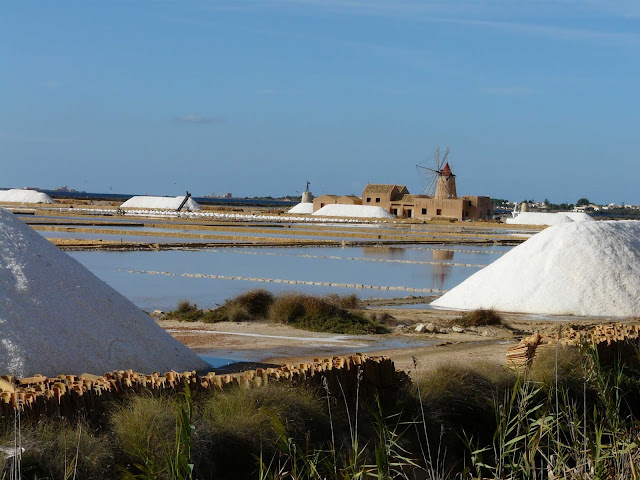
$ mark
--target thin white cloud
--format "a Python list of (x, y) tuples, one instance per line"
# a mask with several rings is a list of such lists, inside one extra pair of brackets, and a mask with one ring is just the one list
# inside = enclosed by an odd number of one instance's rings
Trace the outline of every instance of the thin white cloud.
[(179, 123), (192, 124), (218, 124), (223, 122), (224, 120), (222, 117), (216, 116), (211, 117), (194, 114), (187, 114), (175, 118), (175, 121)]
[[(523, 0), (515, 2), (511, 0), (451, 0), (445, 1), (411, 0), (263, 0), (243, 2), (243, 11), (261, 11), (277, 9), (294, 9), (302, 13), (313, 13), (322, 12), (332, 14), (399, 18), (428, 23), (446, 23), (481, 27), (505, 31), (514, 34), (538, 36), (556, 40), (590, 42), (616, 46), (640, 46), (640, 35), (634, 27), (625, 32), (593, 28), (567, 27), (562, 23), (588, 20), (602, 25), (608, 19), (625, 19), (632, 22), (640, 17), (640, 3), (635, 0), (623, 0), (616, 2), (601, 0)], [(223, 1), (215, 9), (229, 4)], [(553, 25), (548, 22), (549, 17), (555, 20)]]
[(434, 22), (447, 23), (481, 27), (505, 31), (517, 34), (526, 34), (558, 40), (581, 41), (587, 41), (618, 46), (636, 46), (640, 45), (640, 35), (636, 33), (626, 32), (613, 32), (589, 29), (570, 28), (564, 27), (514, 22), (464, 19), (457, 19), (439, 18), (430, 20)]

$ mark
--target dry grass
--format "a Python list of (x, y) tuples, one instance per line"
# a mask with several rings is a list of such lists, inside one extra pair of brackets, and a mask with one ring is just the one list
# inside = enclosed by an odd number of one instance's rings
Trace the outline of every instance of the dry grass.
[(262, 321), (266, 320), (278, 323), (283, 323), (308, 330), (350, 334), (373, 333), (388, 333), (388, 328), (382, 324), (390, 319), (385, 317), (378, 321), (377, 316), (366, 317), (359, 312), (352, 310), (361, 307), (361, 300), (355, 295), (342, 296), (334, 295), (323, 297), (293, 292), (282, 294), (276, 297), (266, 290), (252, 290), (226, 301), (224, 305), (212, 310), (201, 310), (196, 305), (184, 300), (179, 303), (176, 310), (168, 313), (166, 318), (184, 321), (201, 321), (209, 323), (228, 321), (234, 322), (249, 321)]
[(270, 321), (283, 323), (308, 330), (348, 334), (373, 333), (388, 333), (388, 328), (358, 313), (347, 310), (331, 299), (299, 293), (290, 293), (277, 297), (270, 311), (269, 315)]
[(130, 463), (145, 466), (149, 471), (159, 475), (165, 468), (165, 453), (171, 450), (175, 436), (176, 420), (175, 416), (176, 408), (176, 403), (172, 399), (144, 396), (133, 396), (130, 401), (123, 405), (115, 408), (110, 417), (110, 425), (115, 438), (115, 445), (122, 456)]
[(463, 327), (499, 325), (503, 325), (503, 317), (496, 311), (492, 309), (477, 309), (467, 313), (455, 320), (456, 324)]
[(75, 470), (76, 478), (91, 479), (101, 479), (118, 478), (117, 472), (113, 469), (114, 453), (108, 437), (92, 431), (87, 424), (82, 422), (72, 425), (63, 419), (57, 418), (50, 419), (42, 418), (38, 423), (24, 426), (21, 433), (22, 437), (22, 444), (25, 449), (22, 458), (22, 478), (42, 478), (61, 479), (72, 478)]

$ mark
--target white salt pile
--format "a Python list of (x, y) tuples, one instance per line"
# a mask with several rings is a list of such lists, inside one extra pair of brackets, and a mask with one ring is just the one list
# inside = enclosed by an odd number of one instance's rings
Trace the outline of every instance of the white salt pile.
[[(146, 196), (134, 196), (123, 203), (120, 207), (124, 209), (129, 208), (176, 210), (180, 205), (184, 199), (184, 196), (170, 197)], [(200, 205), (191, 198), (189, 198), (182, 210), (188, 211), (201, 210)]]
[(326, 205), (312, 214), (315, 216), (350, 217), (363, 218), (396, 218), (381, 207), (373, 206), (354, 205), (342, 204), (329, 204), (331, 205)]
[(299, 203), (290, 209), (287, 213), (296, 214), (312, 214), (313, 212), (313, 203), (309, 203), (307, 202), (305, 203)]
[(556, 213), (542, 212), (524, 212), (519, 214), (514, 218), (507, 218), (506, 223), (511, 224), (536, 225), (546, 225), (551, 226), (565, 223), (576, 222), (593, 221), (593, 218), (587, 214), (579, 212), (560, 212)]
[(572, 219), (573, 221), (578, 222), (591, 221), (595, 221), (591, 216), (586, 213), (582, 212), (563, 212), (561, 213), (565, 215)]
[(33, 190), (19, 189), (11, 189), (9, 190), (0, 190), (0, 202), (21, 203), (39, 203), (50, 204), (55, 203), (51, 197), (44, 193)]
[(438, 307), (469, 310), (481, 308), (493, 308), (500, 311), (562, 315), (566, 314), (594, 316), (636, 316), (640, 314), (640, 221), (596, 221), (590, 222), (573, 222), (551, 227), (537, 234), (472, 276), (431, 304)]
[(145, 373), (156, 371), (206, 369), (208, 365), (182, 344), (170, 336), (147, 315), (128, 300), (6, 210), (0, 209), (0, 374), (10, 374), (19, 376), (73, 374), (89, 373), (98, 374), (120, 369), (131, 369)]

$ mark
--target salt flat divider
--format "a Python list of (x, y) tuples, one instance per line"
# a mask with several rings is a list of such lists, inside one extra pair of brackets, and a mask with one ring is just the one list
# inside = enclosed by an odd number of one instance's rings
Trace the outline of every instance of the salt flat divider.
[(321, 286), (340, 288), (363, 289), (402, 291), (424, 293), (446, 293), (448, 290), (423, 288), (425, 289), (402, 286), (388, 286), (324, 282), (304, 281), (298, 280), (278, 279), (259, 277), (229, 276), (195, 273), (177, 273), (143, 270), (119, 269), (114, 270), (135, 274), (162, 275), (167, 276), (177, 276), (189, 278), (200, 278), (222, 280), (231, 280), (256, 282), (279, 283), (300, 285)]
[(209, 249), (208, 252), (223, 253), (229, 253), (251, 255), (282, 256), (323, 259), (342, 260), (391, 263), (410, 264), (435, 265), (442, 265), (464, 267), (470, 267), (483, 268), (488, 265), (474, 264), (468, 264), (448, 262), (420, 261), (390, 259), (370, 258), (356, 257), (328, 256), (304, 254), (292, 254), (276, 252), (253, 252), (237, 250), (231, 250)]

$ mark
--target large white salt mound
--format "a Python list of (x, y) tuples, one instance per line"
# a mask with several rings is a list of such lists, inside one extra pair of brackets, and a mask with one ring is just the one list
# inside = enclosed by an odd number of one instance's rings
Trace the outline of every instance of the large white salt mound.
[(0, 208), (0, 374), (31, 376), (39, 373), (47, 376), (88, 373), (102, 374), (108, 371), (130, 369), (146, 373), (156, 371), (205, 369), (209, 366), (185, 346), (165, 332), (154, 320), (72, 258), (63, 252), (6, 210)]
[[(180, 205), (184, 199), (184, 196), (170, 197), (146, 196), (134, 196), (122, 204), (120, 208), (159, 209), (176, 210)], [(183, 210), (190, 211), (201, 210), (201, 206), (190, 197), (183, 208)]]
[(287, 213), (296, 214), (312, 214), (313, 212), (313, 203), (305, 202), (307, 203), (299, 203), (290, 209)]
[(506, 223), (511, 224), (538, 225), (547, 225), (549, 226), (572, 222), (575, 221), (563, 212), (559, 213), (537, 212), (524, 212), (519, 214), (514, 218), (507, 218)]
[(373, 206), (354, 205), (344, 204), (329, 204), (314, 212), (313, 215), (318, 216), (350, 217), (367, 218), (393, 218), (395, 217), (381, 207)]
[(0, 202), (23, 203), (41, 203), (50, 204), (55, 203), (51, 197), (44, 193), (33, 190), (19, 189), (11, 189), (9, 190), (0, 190)]
[(640, 314), (640, 221), (601, 221), (597, 222), (574, 222), (551, 227), (535, 235), (494, 262), (472, 276), (431, 304), (438, 307), (469, 310), (481, 308), (493, 308), (500, 311), (549, 314), (566, 314), (596, 316), (636, 316)]

